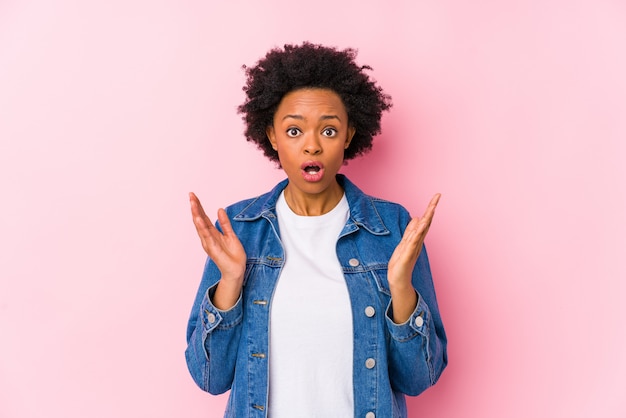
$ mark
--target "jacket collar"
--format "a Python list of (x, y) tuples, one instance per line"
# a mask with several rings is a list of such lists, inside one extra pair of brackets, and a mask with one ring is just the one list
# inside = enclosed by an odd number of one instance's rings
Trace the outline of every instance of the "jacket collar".
[[(337, 180), (344, 190), (350, 209), (350, 218), (357, 225), (362, 227), (375, 235), (383, 235), (389, 233), (380, 216), (374, 204), (374, 199), (364, 193), (344, 175), (337, 173)], [(280, 194), (288, 184), (287, 178), (276, 185), (271, 191), (252, 200), (246, 207), (232, 218), (236, 221), (253, 221), (263, 217), (275, 218), (276, 214), (276, 203)]]

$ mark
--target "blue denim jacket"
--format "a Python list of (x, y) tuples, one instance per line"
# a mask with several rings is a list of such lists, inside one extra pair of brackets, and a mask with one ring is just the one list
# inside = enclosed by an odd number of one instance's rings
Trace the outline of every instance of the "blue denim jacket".
[[(392, 320), (390, 293), (387, 278), (387, 263), (410, 219), (408, 212), (400, 205), (367, 196), (343, 175), (338, 175), (337, 179), (343, 188), (350, 207), (350, 216), (341, 233), (337, 245), (338, 258), (343, 270), (351, 302), (354, 336), (353, 353), (354, 417), (369, 418), (394, 418), (407, 416), (404, 394), (417, 395), (436, 382), (447, 363), (446, 338), (438, 308), (426, 251), (422, 250), (414, 268), (413, 285), (418, 293), (418, 304), (408, 321), (396, 325)], [(227, 208), (229, 218), (246, 251), (247, 261), (242, 294), (234, 307), (226, 311), (217, 310), (210, 299), (221, 274), (215, 264), (208, 258), (188, 324), (186, 359), (190, 373), (201, 389), (216, 395), (231, 390), (224, 417), (266, 417), (268, 397), (269, 324), (272, 295), (284, 261), (275, 207), (279, 195), (289, 180), (284, 180), (267, 194), (237, 203)]]

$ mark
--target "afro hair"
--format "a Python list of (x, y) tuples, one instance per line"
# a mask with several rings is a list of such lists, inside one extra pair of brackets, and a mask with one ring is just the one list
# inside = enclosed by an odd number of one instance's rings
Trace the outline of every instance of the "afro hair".
[(357, 51), (351, 48), (343, 50), (305, 42), (301, 45), (285, 45), (284, 49), (276, 48), (271, 50), (253, 67), (243, 66), (247, 79), (243, 90), (246, 94), (246, 101), (237, 108), (246, 125), (245, 134), (247, 140), (255, 143), (271, 161), (278, 162), (278, 154), (272, 147), (266, 135), (266, 129), (273, 124), (273, 117), (283, 97), (291, 91), (306, 88), (318, 88), (332, 90), (340, 96), (346, 109), (350, 125), (357, 130), (343, 158), (348, 160), (368, 152), (372, 147), (372, 140), (381, 130), (380, 124), (382, 112), (391, 108), (391, 97), (383, 92), (381, 87), (368, 77), (364, 70), (373, 70), (368, 66), (358, 66), (355, 62)]

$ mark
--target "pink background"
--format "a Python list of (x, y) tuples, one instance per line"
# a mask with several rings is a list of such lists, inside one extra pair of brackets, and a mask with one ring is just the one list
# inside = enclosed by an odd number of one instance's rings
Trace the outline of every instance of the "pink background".
[(216, 417), (222, 414), (225, 396), (213, 397), (195, 388), (184, 363), (186, 321), (205, 261), (188, 213), (187, 191), (196, 191), (211, 214), (219, 207), (265, 191), (284, 176), (242, 137), (242, 123), (234, 108), (243, 101), (241, 64), (252, 64), (271, 47), (304, 40), (359, 49), (358, 62), (375, 67), (372, 74), (395, 100), (371, 154), (346, 166), (344, 172), (371, 194), (399, 201), (415, 214), (421, 213), (433, 192), (444, 194), (427, 242), (448, 337), (450, 363), (437, 386), (410, 401), (411, 417), (626, 417), (626, 262), (626, 4), (618, 0), (405, 1), (391, 7), (389, 2), (324, 0), (306, 4), (290, 1), (243, 2), (115, 0), (105, 2), (3, 0), (0, 11), (0, 418), (55, 417)]

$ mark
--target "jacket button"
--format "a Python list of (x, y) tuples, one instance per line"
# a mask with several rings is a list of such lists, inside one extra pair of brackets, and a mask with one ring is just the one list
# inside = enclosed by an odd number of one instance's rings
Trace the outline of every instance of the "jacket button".
[(216, 319), (215, 315), (213, 313), (209, 313), (207, 316), (207, 319), (210, 324), (211, 324), (215, 323)]
[(424, 323), (424, 321), (423, 317), (419, 316), (417, 317), (416, 317), (414, 322), (417, 327), (422, 327)]
[(370, 369), (374, 368), (376, 363), (374, 359), (372, 358), (368, 358), (365, 363), (365, 365), (367, 369)]
[(365, 309), (365, 314), (366, 316), (371, 318), (372, 317), (375, 315), (375, 309), (371, 306), (367, 306)]
[(365, 418), (375, 418), (375, 413), (373, 412), (368, 412), (365, 416)]
[(359, 265), (360, 263), (358, 259), (354, 258), (353, 258), (349, 260), (349, 265), (353, 267), (355, 267)]

